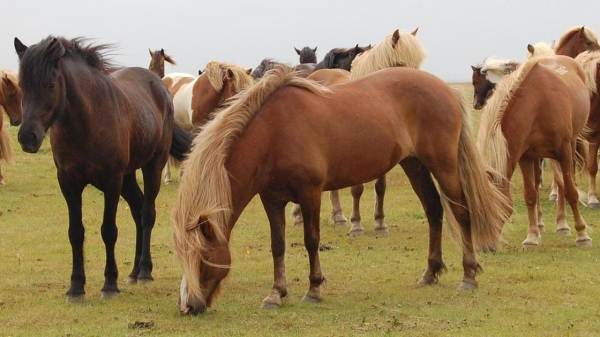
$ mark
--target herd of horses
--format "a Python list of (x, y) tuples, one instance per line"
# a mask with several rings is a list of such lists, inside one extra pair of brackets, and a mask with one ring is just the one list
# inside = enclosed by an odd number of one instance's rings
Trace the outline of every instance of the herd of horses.
[[(452, 236), (462, 246), (464, 275), (458, 289), (477, 289), (476, 275), (481, 271), (475, 252), (497, 250), (503, 226), (513, 212), (509, 184), (518, 164), (522, 172), (529, 225), (524, 247), (538, 247), (544, 226), (540, 204), (541, 159), (550, 158), (557, 190), (557, 234), (570, 235), (565, 209), (565, 200), (573, 211), (578, 246), (592, 246), (579, 207), (579, 193), (574, 178), (578, 165), (587, 165), (591, 184), (587, 197), (590, 207), (600, 206), (596, 194), (597, 153), (600, 142), (600, 99), (598, 94), (600, 50), (596, 33), (583, 25), (566, 31), (554, 47), (543, 43), (528, 46), (529, 57), (523, 62), (490, 58), (473, 67), (474, 109), (483, 109), (479, 132), (475, 138), (469, 111), (463, 95), (438, 78), (419, 69), (426, 55), (415, 31), (409, 33), (396, 30), (375, 46), (331, 49), (318, 64), (315, 48), (296, 49), (301, 64), (291, 66), (266, 58), (254, 70), (223, 62), (212, 61), (196, 76), (178, 73), (165, 74), (165, 62), (176, 63), (163, 49), (152, 51), (149, 69), (116, 67), (103, 55), (108, 45), (94, 45), (83, 40), (50, 36), (28, 47), (15, 37), (14, 45), (20, 62), (18, 77), (10, 71), (1, 72), (0, 103), (14, 125), (20, 125), (18, 140), (24, 152), (37, 153), (48, 130), (59, 182), (68, 207), (73, 266), (67, 302), (83, 302), (86, 282), (83, 255), (82, 191), (88, 183), (103, 191), (105, 202), (101, 233), (106, 249), (105, 283), (101, 293), (104, 300), (118, 296), (118, 272), (114, 252), (117, 237), (116, 212), (120, 195), (128, 202), (137, 230), (134, 266), (126, 282), (144, 284), (152, 281), (151, 235), (156, 216), (155, 201), (161, 185), (163, 168), (165, 184), (172, 182), (169, 166), (181, 162), (179, 186), (172, 215), (175, 249), (183, 269), (178, 305), (182, 313), (200, 314), (213, 304), (231, 267), (229, 240), (233, 227), (250, 201), (259, 194), (270, 224), (274, 274), (273, 288), (261, 304), (265, 308), (279, 308), (287, 292), (285, 265), (285, 206), (292, 201), (294, 222), (303, 226), (310, 267), (309, 287), (302, 300), (313, 302), (322, 301), (320, 287), (324, 279), (319, 258), (321, 192), (329, 190), (335, 224), (347, 224), (339, 199), (339, 189), (350, 187), (353, 198), (350, 235), (364, 233), (358, 204), (366, 182), (375, 180), (376, 203), (373, 230), (387, 232), (383, 209), (386, 186), (385, 174), (399, 164), (404, 170), (425, 211), (430, 228), (428, 266), (419, 283), (434, 284), (446, 268), (442, 258), (442, 223), (444, 215)], [(0, 113), (0, 159), (12, 162), (12, 147)], [(144, 184), (143, 192), (136, 181), (136, 170), (142, 170)]]

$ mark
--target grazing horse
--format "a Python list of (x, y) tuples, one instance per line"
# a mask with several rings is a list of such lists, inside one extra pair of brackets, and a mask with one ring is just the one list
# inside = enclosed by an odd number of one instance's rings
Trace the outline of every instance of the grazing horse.
[[(480, 269), (474, 254), (475, 249), (496, 247), (509, 203), (489, 180), (470, 130), (470, 118), (463, 97), (434, 75), (406, 67), (382, 70), (369, 76), (338, 86), (332, 91), (312, 81), (297, 77), (289, 68), (277, 68), (255, 85), (241, 94), (216, 116), (195, 139), (192, 152), (183, 165), (186, 171), (179, 189), (173, 212), (175, 249), (184, 269), (179, 302), (182, 313), (200, 313), (213, 303), (231, 266), (229, 240), (233, 227), (247, 205), (256, 194), (260, 196), (270, 223), (274, 273), (273, 289), (263, 302), (265, 308), (279, 307), (287, 293), (285, 270), (285, 206), (289, 201), (301, 204), (304, 220), (304, 238), (310, 264), (310, 286), (303, 299), (310, 302), (322, 301), (320, 286), (324, 280), (319, 259), (319, 222), (322, 191), (344, 188), (373, 180), (400, 164), (407, 174), (423, 206), (430, 225), (430, 249), (427, 269), (421, 282), (427, 284), (435, 283), (440, 272), (445, 269), (441, 256), (441, 235), (443, 212), (463, 251), (464, 277), (459, 289), (477, 288), (476, 274)], [(426, 131), (436, 124), (445, 124), (434, 133)], [(439, 193), (431, 177), (436, 179), (440, 187)], [(359, 132), (367, 127), (371, 132)]]
[[(497, 173), (493, 180), (510, 199), (510, 181), (518, 163), (523, 174), (525, 201), (528, 209), (529, 227), (527, 237), (523, 243), (523, 247), (537, 247), (540, 243), (541, 218), (538, 214), (539, 195), (540, 159), (549, 158), (556, 160), (553, 165), (556, 170), (559, 164), (562, 178), (559, 182), (559, 211), (564, 208), (565, 197), (570, 205), (574, 215), (577, 232), (576, 246), (590, 246), (592, 241), (586, 232), (586, 225), (579, 211), (577, 189), (574, 182), (573, 161), (577, 137), (587, 121), (590, 104), (590, 92), (586, 85), (583, 70), (573, 59), (562, 56), (542, 56), (529, 59), (499, 84), (483, 110), (478, 139), (478, 146), (487, 165)], [(557, 234), (570, 235), (570, 230), (564, 216), (557, 214)]]
[(151, 60), (148, 69), (158, 75), (161, 79), (165, 77), (165, 62), (169, 62), (172, 66), (177, 64), (172, 57), (165, 53), (164, 49), (157, 50), (153, 51), (149, 49), (150, 57), (151, 55)]
[[(16, 37), (14, 43), (20, 62), (19, 80), (23, 96), (23, 123), (17, 136), (24, 152), (37, 153), (44, 139), (46, 131), (50, 130), (51, 145), (60, 187), (69, 209), (69, 238), (72, 249), (73, 265), (70, 288), (67, 293), (67, 302), (83, 302), (86, 279), (83, 255), (84, 229), (82, 218), (82, 191), (89, 183), (104, 192), (104, 215), (101, 231), (106, 250), (105, 282), (101, 294), (102, 299), (115, 298), (119, 292), (117, 284), (118, 272), (114, 250), (117, 237), (116, 214), (120, 195), (129, 203), (137, 231), (134, 264), (127, 282), (144, 284), (152, 281), (151, 234), (156, 215), (155, 200), (160, 188), (161, 172), (170, 153), (181, 160), (192, 142), (182, 129), (174, 127), (172, 101), (160, 78), (150, 71), (140, 68), (124, 68), (116, 71), (101, 53), (109, 47), (105, 45), (86, 45), (84, 40), (49, 36), (37, 44), (27, 47)], [(141, 191), (136, 180), (136, 170), (141, 168), (144, 179), (144, 192)]]
[[(352, 63), (352, 67), (350, 77), (353, 80), (383, 69), (393, 67), (406, 67), (418, 69), (426, 56), (420, 42), (416, 37), (419, 28), (410, 33), (406, 33), (396, 30), (379, 44), (365, 51), (356, 57)], [(386, 179), (384, 174), (375, 182), (376, 201), (374, 215), (374, 230), (378, 232), (387, 233), (388, 230), (384, 220), (385, 215), (383, 209), (383, 205), (386, 186)], [(353, 198), (353, 207), (350, 220), (351, 222), (350, 235), (362, 235), (365, 231), (361, 224), (360, 205), (360, 199), (364, 190), (364, 185), (360, 184), (352, 187), (351, 191)]]
[[(0, 83), (0, 163), (5, 162), (12, 164), (14, 152), (13, 154), (12, 142), (3, 121), (3, 112), (6, 112), (12, 126), (16, 126), (20, 125), (22, 118), (21, 91), (16, 74), (9, 70), (0, 70), (0, 76), (2, 79)], [(1, 166), (0, 167), (0, 186), (5, 184)]]
[(299, 56), (299, 62), (300, 64), (311, 63), (317, 63), (317, 59), (316, 55), (317, 47), (313, 49), (307, 46), (305, 46), (300, 50), (294, 47), (294, 48), (296, 52)]

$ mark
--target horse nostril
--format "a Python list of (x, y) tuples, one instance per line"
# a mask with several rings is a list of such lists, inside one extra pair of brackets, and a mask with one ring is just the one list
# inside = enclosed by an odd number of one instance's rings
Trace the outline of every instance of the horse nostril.
[(206, 306), (200, 304), (196, 306), (190, 305), (188, 307), (188, 312), (192, 314), (192, 315), (196, 315), (204, 313), (206, 310)]

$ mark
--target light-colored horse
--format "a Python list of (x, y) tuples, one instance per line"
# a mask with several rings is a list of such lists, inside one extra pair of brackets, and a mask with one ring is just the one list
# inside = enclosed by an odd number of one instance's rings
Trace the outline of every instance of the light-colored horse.
[[(8, 115), (11, 125), (15, 126), (20, 125), (22, 118), (21, 91), (18, 83), (18, 79), (15, 73), (9, 70), (0, 70), (0, 75), (1, 79), (0, 84), (0, 163), (5, 162), (12, 164), (13, 162), (13, 152), (12, 143), (5, 125), (3, 121), (3, 111)], [(2, 172), (1, 165), (0, 167), (0, 185), (4, 185), (4, 178)]]
[[(563, 56), (542, 56), (529, 59), (499, 84), (483, 110), (478, 139), (478, 147), (490, 169), (497, 173), (494, 180), (507, 196), (510, 197), (509, 183), (518, 163), (523, 175), (526, 205), (528, 209), (529, 227), (527, 238), (523, 243), (523, 247), (534, 247), (540, 244), (540, 227), (544, 228), (539, 213), (539, 177), (541, 176), (539, 160), (543, 158), (551, 158), (559, 163), (562, 176), (559, 186), (558, 210), (564, 209), (565, 197), (572, 209), (578, 234), (576, 242), (577, 246), (589, 246), (593, 242), (586, 232), (586, 225), (579, 211), (578, 204), (578, 195), (573, 176), (573, 160), (577, 137), (587, 121), (590, 103), (590, 95), (581, 66), (571, 59)], [(570, 235), (570, 230), (566, 221), (558, 221), (561, 216), (557, 214), (557, 234)]]

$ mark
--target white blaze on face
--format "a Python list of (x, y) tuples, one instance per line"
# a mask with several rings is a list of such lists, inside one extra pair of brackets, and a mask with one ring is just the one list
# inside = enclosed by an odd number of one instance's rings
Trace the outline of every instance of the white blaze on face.
[(180, 310), (183, 314), (187, 314), (189, 311), (189, 309), (187, 305), (187, 289), (188, 291), (187, 280), (185, 274), (184, 274), (182, 278), (180, 289)]

